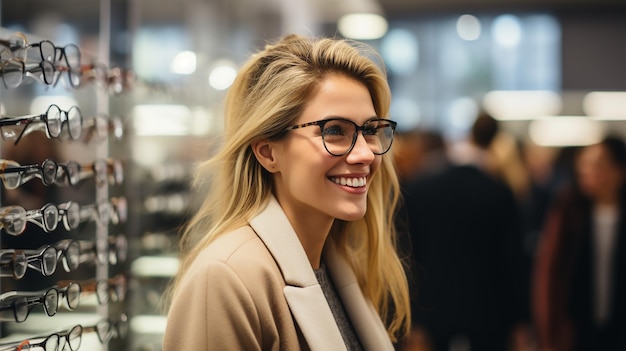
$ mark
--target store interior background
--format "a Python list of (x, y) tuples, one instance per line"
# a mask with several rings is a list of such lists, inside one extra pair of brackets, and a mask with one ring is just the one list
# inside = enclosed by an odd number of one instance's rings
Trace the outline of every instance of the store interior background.
[[(195, 206), (188, 187), (194, 163), (207, 158), (219, 140), (222, 117), (221, 103), (230, 79), (244, 59), (267, 42), (290, 32), (319, 35), (343, 35), (337, 25), (342, 16), (354, 13), (382, 14), (389, 27), (380, 39), (359, 39), (377, 48), (387, 64), (393, 96), (392, 115), (399, 123), (400, 132), (420, 127), (441, 131), (449, 141), (462, 141), (479, 109), (488, 108), (511, 135), (552, 149), (593, 142), (608, 129), (626, 136), (626, 48), (623, 44), (626, 31), (626, 4), (619, 0), (418, 0), (190, 0), (172, 1), (140, 0), (17, 0), (0, 0), (0, 39), (6, 39), (14, 32), (24, 32), (32, 43), (46, 38), (59, 46), (74, 43), (81, 49), (83, 63), (99, 62), (128, 76), (127, 84), (71, 88), (63, 84), (49, 88), (34, 82), (12, 90), (0, 86), (1, 116), (36, 115), (52, 102), (65, 109), (78, 104), (86, 118), (101, 113), (122, 118), (125, 133), (120, 141), (111, 137), (104, 143), (86, 143), (51, 140), (36, 141), (32, 135), (15, 146), (8, 140), (0, 146), (1, 158), (36, 164), (48, 156), (61, 163), (70, 160), (89, 162), (97, 158), (116, 158), (124, 163), (124, 182), (103, 188), (87, 184), (77, 188), (46, 188), (45, 198), (59, 203), (71, 199), (86, 203), (98, 198), (125, 197), (128, 203), (127, 221), (84, 228), (73, 236), (106, 241), (110, 235), (125, 234), (129, 245), (127, 259), (114, 265), (99, 265), (43, 279), (33, 274), (18, 282), (4, 276), (0, 283), (1, 292), (16, 289), (43, 289), (61, 279), (106, 279), (122, 273), (128, 277), (126, 298), (103, 306), (87, 299), (77, 311), (62, 311), (50, 318), (37, 307), (25, 323), (1, 322), (2, 341), (44, 334), (79, 323), (88, 325), (126, 313), (129, 323), (128, 335), (103, 344), (93, 334), (84, 334), (81, 350), (159, 350), (165, 320), (159, 308), (161, 293), (176, 269), (177, 231)], [(26, 246), (31, 249), (55, 241), (36, 228), (22, 235), (22, 242), (3, 233), (0, 239), (2, 249)], [(28, 209), (41, 207), (43, 200), (29, 201), (3, 189), (0, 205), (18, 204)]]

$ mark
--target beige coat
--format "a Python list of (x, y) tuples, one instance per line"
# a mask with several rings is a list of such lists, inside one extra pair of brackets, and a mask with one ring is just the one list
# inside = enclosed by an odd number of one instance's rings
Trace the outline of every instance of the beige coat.
[[(311, 266), (297, 236), (277, 201), (273, 197), (266, 208), (246, 226), (218, 238), (198, 256), (183, 279), (179, 292), (174, 298), (168, 317), (164, 341), (164, 351), (193, 350), (305, 350), (322, 351), (345, 350), (342, 337)], [(364, 348), (373, 351), (394, 350), (381, 320), (371, 304), (364, 298), (351, 268), (336, 252), (331, 244), (326, 246), (325, 262), (349, 317)]]

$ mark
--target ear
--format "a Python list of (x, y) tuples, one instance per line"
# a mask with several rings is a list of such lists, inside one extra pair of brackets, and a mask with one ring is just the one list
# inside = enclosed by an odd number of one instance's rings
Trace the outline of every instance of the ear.
[(264, 139), (259, 141), (255, 142), (251, 145), (253, 152), (257, 160), (268, 172), (273, 173), (278, 172), (277, 163), (276, 152), (277, 148), (277, 144), (267, 139)]

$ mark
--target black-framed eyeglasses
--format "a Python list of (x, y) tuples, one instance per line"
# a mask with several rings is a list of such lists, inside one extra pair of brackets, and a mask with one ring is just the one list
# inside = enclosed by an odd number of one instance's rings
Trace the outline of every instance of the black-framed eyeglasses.
[(122, 313), (116, 320), (108, 319), (104, 319), (96, 324), (91, 326), (87, 326), (83, 327), (84, 333), (91, 332), (96, 332), (101, 343), (105, 344), (109, 342), (112, 338), (121, 339), (126, 336), (128, 328), (128, 319), (126, 314)]
[(60, 258), (63, 264), (63, 267), (66, 272), (70, 272), (75, 270), (79, 267), (80, 263), (80, 257), (82, 252), (80, 245), (78, 241), (73, 239), (64, 239), (51, 245), (56, 248), (57, 252), (57, 262)]
[(59, 299), (58, 291), (55, 288), (47, 291), (42, 295), (38, 293), (33, 294), (25, 292), (11, 291), (4, 293), (0, 296), (0, 320), (9, 321), (13, 320), (19, 323), (24, 322), (34, 307), (41, 304), (46, 314), (49, 316), (55, 315), (58, 309)]
[(0, 276), (5, 277), (12, 277), (16, 280), (22, 279), (27, 271), (28, 265), (28, 261), (26, 255), (23, 250), (8, 249), (6, 250), (0, 250)]
[(58, 262), (61, 261), (66, 272), (72, 271), (78, 268), (80, 261), (81, 249), (77, 240), (70, 239), (65, 239), (50, 245), (45, 245), (37, 249), (6, 249), (0, 250), (0, 276), (11, 276), (17, 280), (22, 279), (26, 273), (27, 267), (40, 272), (44, 276), (50, 276), (55, 273)]
[(361, 127), (352, 121), (344, 118), (331, 118), (322, 120), (291, 126), (286, 129), (286, 131), (312, 126), (319, 126), (325, 150), (330, 154), (334, 156), (342, 156), (350, 153), (356, 143), (358, 136), (360, 130), (371, 151), (377, 155), (382, 155), (389, 151), (392, 144), (397, 123), (393, 120), (377, 118), (368, 120)]
[(125, 222), (127, 218), (127, 210), (128, 212), (127, 202), (125, 197), (113, 197), (108, 200), (102, 200), (95, 203), (81, 206), (80, 213), (80, 223), (92, 220), (98, 222), (103, 225), (106, 225), (110, 223), (116, 224)]
[(67, 231), (70, 231), (78, 228), (80, 224), (80, 205), (73, 201), (68, 201), (57, 206), (59, 213), (59, 220), (63, 222), (64, 226)]
[(44, 276), (50, 276), (55, 273), (59, 256), (57, 250), (51, 246), (47, 245), (37, 250), (23, 250), (26, 255), (27, 264), (29, 268), (33, 269), (39, 272)]
[(93, 279), (77, 282), (66, 280), (58, 282), (57, 285), (63, 287), (69, 285), (67, 284), (75, 283), (79, 284), (81, 288), (81, 293), (83, 296), (87, 294), (95, 295), (97, 300), (98, 304), (102, 305), (107, 304), (110, 302), (121, 302), (125, 300), (127, 289), (127, 277), (123, 274), (118, 274), (108, 279), (98, 279), (100, 280)]
[(128, 242), (125, 235), (121, 234), (108, 236), (105, 240), (78, 240), (81, 252), (80, 263), (89, 262), (96, 262), (102, 264), (107, 264), (116, 265), (117, 263), (126, 261), (128, 252)]
[(6, 233), (15, 236), (17, 236), (23, 233), (26, 227), (27, 222), (33, 223), (48, 233), (54, 231), (57, 227), (59, 220), (60, 220), (58, 207), (51, 203), (47, 203), (39, 209), (27, 210), (20, 206), (9, 206), (0, 208), (0, 228), (4, 229)]
[(39, 304), (43, 305), (44, 310), (48, 316), (52, 316), (56, 314), (60, 306), (60, 301), (65, 301), (67, 306), (70, 310), (77, 308), (79, 304), (81, 288), (78, 283), (71, 283), (62, 288), (56, 286), (40, 291), (10, 291), (0, 295), (0, 320), (13, 320), (20, 323), (25, 321), (33, 308)]
[(36, 52), (38, 55), (33, 59), (36, 61), (47, 61), (54, 63), (56, 52), (56, 45), (49, 40), (45, 40), (35, 43), (29, 44), (26, 35), (20, 32), (16, 32), (7, 40), (0, 39), (0, 45), (7, 47), (0, 54), (4, 54), (6, 50), (10, 53), (10, 57), (18, 59), (27, 62), (28, 60), (28, 55), (31, 51), (30, 48), (39, 48)]
[(71, 87), (75, 88), (80, 86), (81, 80), (81, 53), (77, 45), (73, 44), (69, 44), (61, 47), (57, 46), (56, 45), (55, 60), (57, 70), (61, 72), (67, 72), (68, 82)]
[(0, 271), (2, 276), (13, 276), (14, 279), (18, 280), (23, 278), (28, 267), (39, 272), (44, 276), (51, 276), (56, 270), (58, 254), (56, 249), (51, 246), (46, 246), (39, 250), (34, 250), (8, 249), (0, 250)]
[[(50, 351), (65, 351), (69, 348), (69, 351), (78, 351), (82, 341), (83, 328), (80, 324), (75, 326), (67, 330), (50, 334), (46, 336), (33, 337), (28, 340), (18, 341), (0, 344), (0, 348), (9, 347), (9, 349), (0, 349), (0, 350), (13, 351), (37, 350)], [(39, 339), (43, 339), (38, 342), (34, 341)]]
[(39, 83), (46, 85), (51, 85), (54, 81), (54, 77), (56, 70), (54, 64), (48, 61), (40, 61), (40, 62), (27, 65), (24, 61), (17, 59), (10, 59), (3, 61), (0, 67), (0, 74), (5, 88), (10, 89), (16, 88), (21, 85), (25, 77), (31, 78)]
[(27, 165), (23, 166), (16, 162), (17, 161), (0, 159), (0, 178), (6, 189), (16, 189), (33, 178), (37, 178), (41, 179), (43, 184), (47, 186), (54, 184), (56, 182), (58, 165), (55, 161), (48, 159), (44, 160), (41, 165), (37, 164)]
[[(44, 130), (48, 138), (56, 138), (60, 137), (63, 130), (63, 125), (67, 125), (67, 131), (71, 139), (77, 140), (81, 137), (83, 120), (83, 116), (79, 107), (74, 105), (66, 110), (62, 110), (58, 105), (52, 104), (47, 109), (45, 113), (37, 115), (14, 117), (3, 116), (0, 120), (0, 128), (3, 139), (7, 140), (11, 140), (15, 139), (15, 144), (17, 144), (21, 138), (33, 131), (40, 130)], [(25, 126), (19, 133), (19, 127)]]
[(124, 172), (122, 163), (120, 160), (108, 159), (97, 159), (93, 163), (81, 164), (74, 161), (70, 161), (64, 164), (60, 164), (58, 176), (56, 180), (58, 184), (70, 185), (75, 186), (81, 181), (88, 178), (94, 177), (97, 186), (103, 186), (107, 184), (114, 185), (119, 185), (123, 183), (124, 177)]

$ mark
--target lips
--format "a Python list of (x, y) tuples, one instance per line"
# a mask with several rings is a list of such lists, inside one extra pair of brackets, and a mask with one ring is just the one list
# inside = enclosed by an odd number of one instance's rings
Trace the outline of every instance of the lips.
[(364, 187), (366, 184), (366, 177), (329, 177), (330, 180), (335, 183), (339, 185), (351, 187), (356, 188)]

